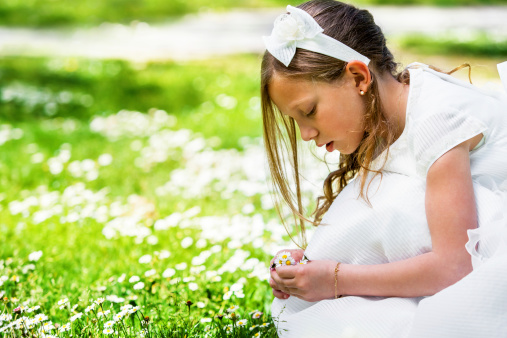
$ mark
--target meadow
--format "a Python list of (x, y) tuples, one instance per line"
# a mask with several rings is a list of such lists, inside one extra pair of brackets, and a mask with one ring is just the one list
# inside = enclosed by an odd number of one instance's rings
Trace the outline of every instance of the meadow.
[[(219, 59), (181, 63), (168, 62), (137, 65), (125, 62), (77, 59), (1, 58), (0, 177), (0, 231), (2, 235), (0, 250), (0, 336), (9, 337), (101, 337), (105, 335), (128, 337), (275, 336), (274, 323), (268, 315), (272, 296), (267, 282), (269, 261), (281, 245), (291, 246), (274, 207), (262, 149), (258, 73), (259, 56), (245, 55)], [(304, 186), (305, 200), (311, 206), (321, 183), (328, 169), (315, 160), (320, 170), (313, 170)]]
[[(191, 1), (179, 0), (166, 1), (160, 0), (145, 0), (141, 1), (127, 0), (102, 1), (98, 0), (77, 1), (63, 0), (3, 0), (0, 4), (0, 23), (5, 26), (42, 27), (69, 26), (94, 26), (106, 22), (110, 22), (127, 24), (133, 21), (142, 21), (151, 23), (171, 21), (177, 19), (182, 15), (210, 11), (222, 11), (234, 8), (252, 9), (270, 7), (283, 7), (288, 4), (297, 5), (302, 1), (285, 0), (216, 0), (211, 2), (206, 0), (195, 0)], [(378, 5), (392, 5), (405, 6), (416, 5), (449, 7), (456, 6), (469, 6), (502, 5), (507, 4), (507, 0), (354, 0), (349, 2), (359, 6)]]

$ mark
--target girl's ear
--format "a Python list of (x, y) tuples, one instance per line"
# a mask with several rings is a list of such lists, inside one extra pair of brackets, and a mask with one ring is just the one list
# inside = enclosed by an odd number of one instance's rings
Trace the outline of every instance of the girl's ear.
[(371, 82), (371, 74), (369, 69), (367, 65), (363, 62), (354, 60), (349, 62), (346, 67), (345, 71), (347, 76), (351, 78), (354, 82), (356, 87), (357, 87), (358, 91), (366, 92)]

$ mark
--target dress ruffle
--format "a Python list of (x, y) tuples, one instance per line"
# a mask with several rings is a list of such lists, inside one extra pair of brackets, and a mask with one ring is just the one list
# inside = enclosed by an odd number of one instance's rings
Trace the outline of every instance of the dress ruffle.
[(483, 176), (474, 182), (474, 190), (477, 203), (478, 221), (480, 225), (477, 229), (468, 230), (469, 241), (466, 244), (466, 248), (471, 256), (473, 268), (476, 269), (493, 256), (507, 254), (507, 191), (504, 186), (507, 186), (507, 180), (499, 186), (494, 180)]

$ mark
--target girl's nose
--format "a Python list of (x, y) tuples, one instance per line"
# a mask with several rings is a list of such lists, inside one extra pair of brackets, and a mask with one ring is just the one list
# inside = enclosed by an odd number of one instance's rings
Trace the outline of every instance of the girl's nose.
[(300, 129), (301, 136), (304, 141), (309, 141), (311, 140), (318, 135), (318, 133), (316, 129), (308, 126), (301, 126)]

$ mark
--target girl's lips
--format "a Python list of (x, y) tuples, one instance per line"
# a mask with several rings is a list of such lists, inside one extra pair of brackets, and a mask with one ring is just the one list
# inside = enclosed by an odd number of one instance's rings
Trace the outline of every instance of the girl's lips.
[(326, 149), (328, 152), (332, 152), (334, 149), (333, 143), (332, 141), (326, 144)]

